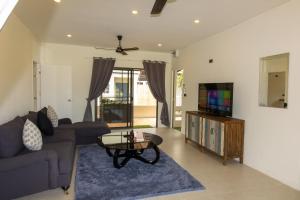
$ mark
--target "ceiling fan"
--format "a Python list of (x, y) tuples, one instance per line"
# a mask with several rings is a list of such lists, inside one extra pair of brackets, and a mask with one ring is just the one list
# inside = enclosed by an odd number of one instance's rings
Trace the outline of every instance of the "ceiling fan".
[(156, 0), (151, 12), (151, 15), (157, 15), (161, 13), (167, 1), (168, 0)]
[(122, 35), (118, 35), (117, 38), (119, 42), (119, 44), (116, 49), (107, 48), (97, 47), (94, 48), (98, 49), (111, 50), (115, 50), (116, 53), (119, 53), (123, 55), (128, 55), (126, 51), (132, 51), (139, 50), (139, 48), (137, 47), (127, 48), (123, 48), (121, 44), (122, 39), (123, 37)]
[(119, 42), (119, 45), (116, 50), (117, 53), (121, 53), (123, 55), (129, 55), (125, 52), (128, 51), (132, 51), (139, 50), (139, 49), (138, 47), (126, 48), (122, 48), (121, 42), (123, 37), (121, 36), (123, 35), (118, 35), (117, 38)]

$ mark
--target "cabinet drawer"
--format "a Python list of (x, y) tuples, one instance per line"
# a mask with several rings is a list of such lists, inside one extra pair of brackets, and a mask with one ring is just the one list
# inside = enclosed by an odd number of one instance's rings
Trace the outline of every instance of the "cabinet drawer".
[(224, 123), (216, 121), (203, 118), (202, 125), (202, 140), (201, 142), (203, 146), (212, 151), (216, 153), (221, 156), (225, 155), (224, 154)]
[(188, 127), (187, 131), (188, 129), (187, 137), (191, 140), (195, 142), (199, 143), (199, 140), (200, 136), (199, 138), (200, 133), (199, 126), (200, 122), (200, 118), (197, 116), (192, 115), (188, 115)]

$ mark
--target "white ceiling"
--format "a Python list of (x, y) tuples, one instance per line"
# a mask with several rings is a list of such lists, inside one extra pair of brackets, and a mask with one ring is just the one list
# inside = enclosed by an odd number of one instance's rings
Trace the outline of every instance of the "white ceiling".
[[(162, 13), (159, 17), (151, 17), (150, 13), (155, 0), (61, 0), (62, 2), (58, 4), (51, 0), (21, 0), (15, 9), (17, 15), (32, 31), (41, 41), (48, 42), (63, 43), (90, 46), (113, 47), (117, 46), (116, 35), (121, 34), (124, 36), (123, 47), (128, 47), (137, 46), (144, 50), (163, 51), (168, 51), (182, 48), (205, 37), (219, 32), (231, 27), (257, 15), (276, 6), (278, 6), (290, 0), (172, 0), (167, 3)], [(139, 11), (139, 15), (132, 15), (131, 11), (135, 9)], [(201, 23), (197, 24), (192, 23), (194, 19), (200, 19)], [(67, 38), (65, 34), (72, 34), (73, 38)], [(162, 43), (164, 47), (158, 48), (157, 43)]]

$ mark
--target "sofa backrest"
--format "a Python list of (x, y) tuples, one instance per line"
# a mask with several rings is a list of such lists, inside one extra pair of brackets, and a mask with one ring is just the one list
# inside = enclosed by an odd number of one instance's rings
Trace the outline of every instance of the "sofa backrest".
[(24, 123), (23, 119), (20, 117), (16, 117), (15, 119), (6, 123), (2, 125), (0, 125), (0, 158), (5, 158), (12, 157), (19, 153), (24, 147), (22, 138)]

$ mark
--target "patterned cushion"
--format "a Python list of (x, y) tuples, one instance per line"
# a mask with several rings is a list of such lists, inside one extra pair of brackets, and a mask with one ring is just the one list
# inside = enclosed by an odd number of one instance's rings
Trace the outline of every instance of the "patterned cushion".
[(57, 127), (58, 125), (58, 117), (54, 109), (49, 105), (47, 111), (47, 116), (51, 122), (53, 126), (53, 127)]
[(41, 150), (43, 144), (42, 140), (42, 136), (40, 131), (39, 129), (34, 123), (27, 119), (24, 126), (23, 133), (23, 142), (26, 148), (27, 148), (32, 151), (36, 151)]

